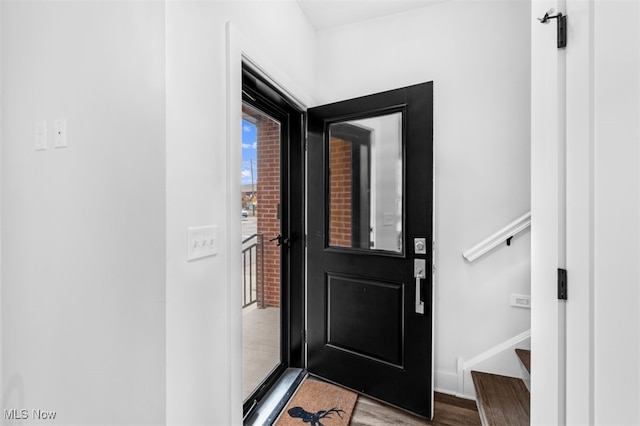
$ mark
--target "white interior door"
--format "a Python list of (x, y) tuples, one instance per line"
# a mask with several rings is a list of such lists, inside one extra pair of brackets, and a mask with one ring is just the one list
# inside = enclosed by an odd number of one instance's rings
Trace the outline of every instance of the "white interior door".
[(531, 82), (532, 97), (531, 126), (531, 174), (532, 233), (531, 286), (532, 303), (531, 320), (532, 337), (531, 342), (533, 370), (531, 380), (531, 424), (564, 424), (565, 386), (564, 362), (565, 303), (557, 299), (557, 268), (566, 268), (566, 247), (565, 140), (565, 70), (566, 49), (557, 49), (555, 19), (546, 25), (538, 23), (537, 18), (541, 18), (551, 9), (563, 11), (560, 0), (532, 1), (532, 59)]

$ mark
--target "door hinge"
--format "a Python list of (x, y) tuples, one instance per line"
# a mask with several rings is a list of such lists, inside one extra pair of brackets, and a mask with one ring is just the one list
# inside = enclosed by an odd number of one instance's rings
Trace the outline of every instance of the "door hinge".
[(557, 48), (565, 48), (567, 45), (567, 15), (563, 16), (560, 12), (558, 19), (557, 32)]
[(559, 268), (558, 271), (558, 299), (561, 300), (568, 300), (567, 286), (568, 282), (567, 277), (567, 270)]
[(538, 18), (541, 24), (545, 24), (549, 23), (551, 19), (557, 19), (557, 48), (565, 48), (567, 45), (567, 16), (560, 13), (555, 14), (557, 15), (549, 15), (555, 12), (551, 9), (547, 12), (546, 12), (543, 18)]

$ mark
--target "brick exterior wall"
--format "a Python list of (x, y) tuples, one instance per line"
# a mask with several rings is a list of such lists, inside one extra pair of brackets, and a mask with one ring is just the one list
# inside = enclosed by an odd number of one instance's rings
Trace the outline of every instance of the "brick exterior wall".
[(257, 230), (264, 235), (264, 270), (265, 306), (280, 306), (280, 286), (281, 282), (280, 261), (280, 249), (275, 243), (268, 241), (281, 233), (281, 225), (278, 216), (278, 207), (280, 200), (280, 123), (265, 117), (259, 122), (257, 135), (258, 147), (258, 177), (257, 186), (258, 198), (257, 211), (258, 223)]
[(351, 169), (352, 161), (351, 156), (352, 148), (350, 143), (334, 137), (330, 142), (330, 151), (329, 155), (330, 167), (330, 212), (329, 225), (330, 229), (329, 242), (330, 246), (352, 247), (352, 223), (351, 212), (352, 208), (351, 204), (352, 200), (351, 187)]

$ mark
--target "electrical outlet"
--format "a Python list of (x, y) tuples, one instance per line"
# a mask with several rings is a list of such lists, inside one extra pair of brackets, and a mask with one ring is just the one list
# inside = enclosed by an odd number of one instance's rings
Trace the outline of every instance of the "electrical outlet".
[(67, 119), (55, 119), (54, 122), (54, 148), (62, 148), (67, 147)]
[(217, 243), (218, 230), (217, 226), (205, 226), (203, 227), (196, 227), (188, 228), (187, 233), (187, 260), (189, 261), (205, 257), (214, 255), (218, 253), (218, 241)]
[(527, 295), (513, 294), (511, 294), (510, 298), (510, 302), (511, 306), (518, 307), (526, 308), (530, 309), (531, 307), (531, 296)]

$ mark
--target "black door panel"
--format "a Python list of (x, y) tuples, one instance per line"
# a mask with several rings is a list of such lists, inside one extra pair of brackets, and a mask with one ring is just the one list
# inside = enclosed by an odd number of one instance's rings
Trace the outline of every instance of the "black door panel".
[[(424, 238), (428, 242), (432, 241), (433, 189), (432, 82), (314, 108), (308, 110), (308, 261), (307, 314), (308, 370), (313, 374), (426, 417), (431, 417), (433, 405), (432, 372), (432, 314), (431, 251), (418, 255), (414, 254), (414, 238)], [(424, 314), (416, 312), (416, 281), (414, 268), (416, 259), (423, 259), (425, 266), (419, 285), (425, 306)], [(390, 147), (396, 140), (401, 141), (397, 148)]]

